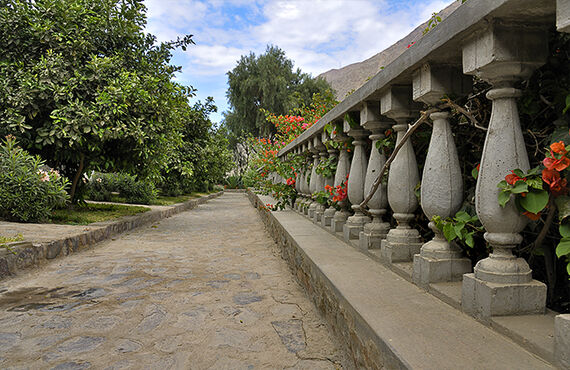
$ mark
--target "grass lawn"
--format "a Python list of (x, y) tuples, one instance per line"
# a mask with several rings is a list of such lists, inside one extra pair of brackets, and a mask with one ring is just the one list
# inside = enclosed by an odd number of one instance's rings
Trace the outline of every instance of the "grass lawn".
[(101, 204), (87, 203), (87, 204), (66, 209), (56, 210), (52, 213), (51, 222), (58, 224), (67, 224), (84, 225), (96, 222), (111, 220), (124, 216), (128, 216), (149, 211), (149, 207), (106, 204)]
[(158, 196), (155, 200), (150, 203), (153, 205), (157, 205), (166, 206), (184, 202), (190, 199), (202, 197), (202, 196), (206, 196), (210, 193), (201, 193), (195, 192), (197, 193), (192, 193), (188, 195), (184, 195), (172, 197), (166, 196)]
[[(208, 195), (217, 191), (213, 191), (209, 193), (201, 192), (195, 192), (190, 194), (177, 196), (158, 196), (155, 200), (151, 201), (150, 205), (168, 206), (184, 202), (190, 199), (197, 198)], [(122, 197), (117, 194), (113, 194), (110, 201), (117, 203), (126, 203), (126, 198)]]

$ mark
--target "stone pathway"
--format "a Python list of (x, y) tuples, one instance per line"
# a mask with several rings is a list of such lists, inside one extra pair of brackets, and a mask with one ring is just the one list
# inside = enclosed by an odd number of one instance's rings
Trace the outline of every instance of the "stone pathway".
[(337, 369), (347, 362), (325, 324), (305, 294), (294, 280), (286, 264), (278, 255), (277, 247), (264, 230), (261, 220), (243, 193), (227, 193), (195, 209), (100, 244), (92, 249), (54, 261), (40, 269), (0, 282), (0, 368), (106, 369), (256, 369), (260, 368)]

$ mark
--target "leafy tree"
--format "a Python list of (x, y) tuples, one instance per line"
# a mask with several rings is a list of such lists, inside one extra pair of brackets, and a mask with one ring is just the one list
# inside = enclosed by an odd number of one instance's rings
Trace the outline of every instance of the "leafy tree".
[(284, 51), (275, 46), (267, 46), (266, 53), (258, 56), (253, 53), (242, 57), (234, 69), (228, 73), (228, 81), (229, 87), (226, 94), (230, 105), (230, 111), (225, 114), (225, 123), (232, 134), (239, 138), (249, 133), (255, 137), (264, 136), (271, 136), (276, 133), (274, 126), (268, 123), (260, 109), (280, 114), (285, 114), (291, 110), (304, 104), (309, 105), (314, 93), (324, 93), (330, 87), (325, 80), (312, 78), (309, 74), (302, 73), (300, 69), (293, 71), (293, 62), (286, 58)]
[(143, 32), (146, 23), (145, 8), (141, 0), (0, 0), (0, 35), (3, 45), (0, 51), (0, 134), (14, 134), (23, 146), (45, 158), (50, 166), (57, 168), (73, 180), (71, 196), (76, 198), (76, 189), (84, 172), (93, 169), (112, 171), (123, 170), (146, 176), (157, 176), (173, 150), (181, 142), (180, 125), (193, 114), (187, 99), (193, 95), (193, 89), (172, 82), (172, 78), (179, 68), (169, 65), (172, 49), (192, 43), (191, 35), (173, 42), (156, 45), (154, 37)]
[(231, 154), (228, 143), (226, 128), (214, 128), (209, 115), (217, 110), (212, 98), (208, 97), (204, 103), (198, 102), (192, 107), (181, 128), (182, 142), (171, 155), (167, 166), (163, 169), (160, 187), (163, 193), (169, 195), (178, 195), (197, 190), (202, 190), (210, 184), (219, 183), (227, 172), (232, 168)]

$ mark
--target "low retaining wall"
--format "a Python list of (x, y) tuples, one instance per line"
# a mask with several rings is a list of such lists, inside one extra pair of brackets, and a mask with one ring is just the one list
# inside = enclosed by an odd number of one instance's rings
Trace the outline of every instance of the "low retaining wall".
[(260, 210), (260, 215), (269, 233), (273, 237), (280, 248), (282, 256), (288, 263), (298, 281), (316, 306), (324, 316), (338, 338), (353, 360), (356, 368), (377, 369), (387, 368), (392, 369), (406, 369), (411, 368), (402, 359), (395, 355), (391, 349), (378, 337), (365, 321), (352, 307), (339, 292), (335, 291), (335, 287), (305, 253), (271, 213), (263, 208), (264, 205), (253, 191), (248, 190), (247, 194), (253, 206)]
[(163, 210), (153, 210), (137, 215), (124, 217), (117, 220), (94, 223), (89, 225), (90, 230), (73, 236), (45, 243), (18, 242), (14, 243), (7, 243), (14, 253), (4, 248), (0, 251), (0, 279), (13, 275), (19, 271), (40, 265), (42, 262), (73, 253), (116, 235), (160, 220), (194, 208), (208, 200), (222, 195), (223, 191), (196, 199), (192, 199)]

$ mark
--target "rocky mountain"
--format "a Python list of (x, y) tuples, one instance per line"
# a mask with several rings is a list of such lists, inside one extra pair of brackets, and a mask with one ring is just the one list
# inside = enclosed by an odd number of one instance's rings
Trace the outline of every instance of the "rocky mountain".
[[(348, 65), (339, 69), (333, 69), (318, 75), (329, 82), (335, 91), (336, 99), (341, 101), (351, 92), (359, 88), (370, 78), (380, 71), (382, 67), (387, 65), (407, 50), (408, 45), (419, 40), (422, 36), (423, 31), (427, 26), (428, 20), (415, 29), (409, 34), (397, 42), (386, 49), (364, 61)], [(442, 20), (454, 11), (461, 3), (458, 0), (454, 2), (438, 13)]]

